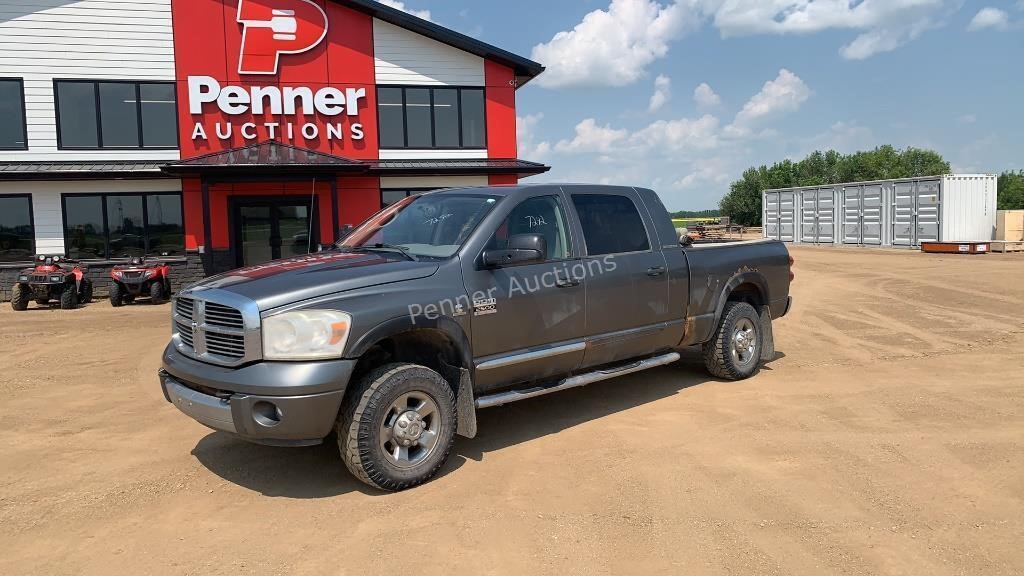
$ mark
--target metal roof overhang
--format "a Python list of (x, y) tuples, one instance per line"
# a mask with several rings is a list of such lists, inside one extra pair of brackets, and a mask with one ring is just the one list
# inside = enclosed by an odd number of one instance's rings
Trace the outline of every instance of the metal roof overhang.
[(22, 161), (0, 162), (0, 181), (51, 180), (139, 179), (148, 178), (167, 178), (171, 176), (161, 171), (163, 162), (126, 160), (128, 161), (63, 161), (57, 162), (35, 161)]

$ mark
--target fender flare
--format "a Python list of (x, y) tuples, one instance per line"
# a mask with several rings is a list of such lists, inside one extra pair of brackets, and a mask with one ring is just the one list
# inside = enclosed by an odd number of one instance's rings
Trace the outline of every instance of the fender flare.
[(462, 326), (449, 317), (441, 316), (435, 319), (421, 318), (414, 319), (408, 315), (404, 315), (383, 322), (364, 333), (355, 343), (346, 355), (351, 358), (359, 358), (373, 346), (380, 341), (402, 333), (420, 330), (435, 330), (443, 333), (451, 339), (463, 365), (471, 370), (473, 368), (471, 344)]
[(763, 301), (762, 305), (767, 305), (770, 301), (770, 294), (766, 280), (763, 275), (759, 271), (749, 270), (734, 274), (723, 287), (719, 295), (714, 316), (716, 325), (720, 322), (724, 309), (729, 297), (736, 288), (744, 284), (751, 284), (758, 288), (761, 294)]

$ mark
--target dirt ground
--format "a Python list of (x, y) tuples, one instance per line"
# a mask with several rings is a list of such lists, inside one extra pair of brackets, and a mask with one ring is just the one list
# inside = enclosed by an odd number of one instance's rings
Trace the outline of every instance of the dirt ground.
[(134, 306), (114, 310), (104, 301), (76, 311), (0, 309), (0, 574), (260, 574), (645, 574), (1022, 574), (1024, 561), (1024, 255), (938, 256), (918, 253), (797, 247), (795, 310), (775, 325), (779, 356), (755, 379), (734, 384), (708, 378), (694, 353), (675, 365), (481, 413), (479, 438), (458, 440), (452, 458), (436, 481), (400, 495), (372, 492), (348, 476), (333, 446), (293, 450), (247, 445), (201, 427), (163, 400), (154, 375), (169, 331), (169, 307)]

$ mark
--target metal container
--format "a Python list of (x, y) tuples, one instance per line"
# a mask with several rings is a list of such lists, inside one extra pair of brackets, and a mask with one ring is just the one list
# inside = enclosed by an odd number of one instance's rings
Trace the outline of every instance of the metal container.
[[(918, 247), (924, 242), (990, 242), (994, 237), (996, 226), (996, 176), (967, 174), (839, 184), (835, 186), (795, 188), (765, 191), (763, 197), (765, 209), (764, 236), (790, 242), (876, 246)], [(784, 225), (794, 218), (799, 222), (799, 234), (794, 238)], [(786, 212), (791, 200), (798, 206), (795, 214)]]

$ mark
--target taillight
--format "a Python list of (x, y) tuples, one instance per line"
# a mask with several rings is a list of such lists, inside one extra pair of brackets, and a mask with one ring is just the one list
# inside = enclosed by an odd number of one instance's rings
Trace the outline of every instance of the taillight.
[(789, 264), (789, 278), (791, 282), (795, 279), (795, 275), (793, 269), (793, 267), (795, 263), (795, 259), (790, 255), (788, 258)]

